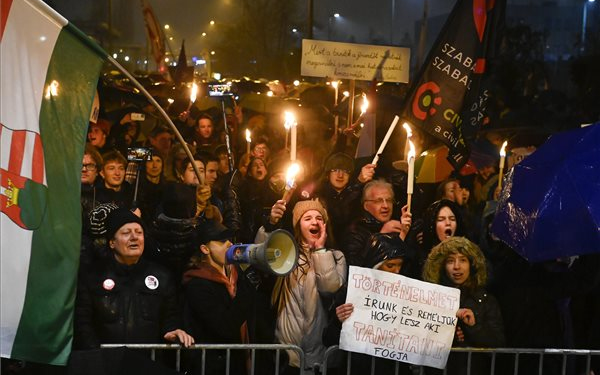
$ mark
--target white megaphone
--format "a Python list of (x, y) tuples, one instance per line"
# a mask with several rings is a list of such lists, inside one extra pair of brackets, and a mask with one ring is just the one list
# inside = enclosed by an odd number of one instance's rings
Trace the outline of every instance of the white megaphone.
[(293, 236), (287, 231), (279, 229), (272, 232), (268, 237), (264, 243), (256, 244), (238, 244), (230, 246), (226, 253), (226, 262), (230, 263), (251, 264), (264, 271), (279, 276), (284, 276), (290, 273), (297, 265), (299, 252), (299, 248)]

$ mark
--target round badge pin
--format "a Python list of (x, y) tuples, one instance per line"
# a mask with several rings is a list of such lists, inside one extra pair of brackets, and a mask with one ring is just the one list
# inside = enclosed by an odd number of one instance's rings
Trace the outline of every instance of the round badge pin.
[(158, 280), (156, 277), (152, 275), (148, 275), (145, 279), (145, 284), (149, 289), (153, 290), (157, 289), (159, 285), (159, 281)]
[(107, 279), (105, 279), (102, 285), (104, 289), (109, 291), (113, 289), (115, 285), (115, 281), (109, 278)]

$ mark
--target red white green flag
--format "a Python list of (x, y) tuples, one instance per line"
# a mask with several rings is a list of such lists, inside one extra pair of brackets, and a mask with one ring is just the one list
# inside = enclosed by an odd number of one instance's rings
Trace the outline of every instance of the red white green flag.
[(74, 305), (81, 234), (80, 193), (80, 171), (87, 127), (97, 82), (105, 53), (65, 19), (40, 0), (1, 0), (0, 19), (0, 222), (1, 239), (0, 256), (1, 277), (0, 346), (1, 356), (29, 361), (59, 365), (65, 364), (71, 351)]

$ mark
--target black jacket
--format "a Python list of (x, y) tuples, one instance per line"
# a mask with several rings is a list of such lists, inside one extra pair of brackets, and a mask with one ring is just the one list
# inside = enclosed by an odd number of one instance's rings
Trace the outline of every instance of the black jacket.
[(384, 224), (376, 219), (370, 214), (364, 210), (363, 215), (360, 219), (354, 221), (347, 230), (344, 235), (341, 242), (341, 248), (345, 256), (348, 265), (364, 266), (367, 260), (366, 256), (369, 252), (371, 245), (370, 239), (372, 234), (380, 231)]
[(113, 256), (103, 262), (94, 264), (80, 272), (75, 314), (75, 347), (82, 349), (98, 348), (102, 343), (162, 343), (164, 334), (179, 327), (179, 313), (175, 291), (175, 285), (168, 271), (160, 265), (141, 258), (136, 265), (128, 266), (118, 263)]
[[(490, 294), (482, 289), (478, 289), (471, 293), (461, 289), (461, 295), (460, 308), (468, 308), (472, 310), (475, 316), (476, 324), (472, 326), (465, 325), (459, 320), (458, 325), (462, 330), (464, 334), (464, 341), (460, 342), (455, 338), (453, 343), (453, 347), (497, 348), (506, 346), (503, 321), (497, 300)], [(466, 375), (468, 372), (468, 353), (455, 352), (450, 354), (447, 364), (446, 370), (449, 375)], [(489, 371), (491, 358), (489, 354), (473, 353), (471, 357), (471, 374), (483, 374)]]
[(358, 216), (361, 211), (360, 204), (360, 200), (362, 192), (363, 184), (357, 181), (353, 184), (349, 184), (343, 191), (337, 192), (327, 180), (317, 190), (316, 196), (324, 202), (329, 216), (332, 227), (333, 236), (335, 241), (334, 247), (337, 248), (341, 245), (344, 233), (352, 221)]
[[(223, 281), (209, 278), (199, 275), (195, 275), (193, 270), (186, 272), (184, 279), (185, 300), (183, 312), (185, 330), (195, 338), (197, 343), (226, 344), (239, 344), (244, 343), (244, 335), (247, 335), (247, 322), (253, 309), (253, 302), (254, 292), (241, 270), (237, 269), (238, 273), (235, 296), (231, 297)], [(226, 361), (226, 351), (209, 350), (207, 353), (205, 374), (224, 374)], [(245, 374), (245, 351), (239, 350), (231, 351), (230, 374)], [(190, 362), (192, 374), (202, 374), (202, 353), (197, 351), (193, 353), (189, 353), (192, 358)]]

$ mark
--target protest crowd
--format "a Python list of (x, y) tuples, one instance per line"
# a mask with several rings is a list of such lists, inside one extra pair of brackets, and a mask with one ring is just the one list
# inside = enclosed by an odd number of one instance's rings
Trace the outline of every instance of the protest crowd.
[[(531, 264), (494, 236), (490, 229), (498, 196), (498, 145), (483, 133), (480, 152), (473, 153), (468, 168), (450, 172), (439, 182), (416, 184), (410, 207), (407, 203), (407, 172), (403, 152), (385, 152), (374, 165), (372, 155), (356, 158), (357, 138), (352, 132), (334, 129), (334, 116), (319, 102), (307, 102), (297, 120), (297, 136), (292, 147), (286, 136), (281, 116), (249, 110), (228, 99), (225, 113), (218, 106), (202, 111), (195, 106), (169, 106), (168, 112), (194, 158), (192, 162), (170, 127), (150, 105), (138, 110), (125, 106), (111, 115), (101, 109), (99, 118), (91, 121), (81, 171), (82, 240), (80, 273), (75, 312), (75, 353), (109, 343), (181, 343), (185, 348), (195, 343), (240, 344), (297, 344), (305, 353), (304, 370), (295, 351), (287, 351), (280, 364), (279, 374), (320, 373), (326, 348), (339, 343), (342, 322), (352, 315), (353, 305), (345, 302), (349, 266), (373, 268), (462, 290), (453, 347), (516, 348), (599, 348), (600, 259), (594, 255)], [(233, 243), (261, 243), (278, 228), (291, 232), (299, 248), (298, 264), (287, 276), (277, 276), (254, 266), (227, 263), (225, 253)], [(208, 352), (205, 364), (199, 351), (184, 351), (182, 368), (191, 373), (224, 374), (227, 358), (225, 351)], [(249, 374), (246, 351), (231, 352), (229, 373)], [(443, 146), (418, 129), (412, 131), (418, 153)], [(254, 374), (275, 373), (275, 362), (271, 355), (257, 354)], [(451, 353), (447, 373), (466, 374), (466, 354)], [(368, 373), (372, 367), (369, 355), (352, 355), (352, 373)], [(474, 356), (471, 373), (488, 373), (490, 357)], [(292, 183), (286, 175), (293, 146), (300, 169)], [(376, 373), (394, 373), (395, 361), (378, 359)], [(524, 356), (519, 365), (524, 374), (538, 368), (537, 359)], [(561, 359), (548, 358), (543, 364), (547, 374), (559, 373)], [(328, 373), (346, 373), (346, 360), (329, 362)], [(399, 374), (412, 374), (416, 367), (401, 363)], [(569, 363), (571, 374), (581, 373), (581, 363)]]
[[(4, 2), (0, 39), (3, 51), (3, 85), (15, 93), (3, 96), (2, 151), (2, 374), (174, 374), (205, 375), (488, 374), (600, 375), (600, 251), (598, 247), (598, 146), (600, 123), (590, 124), (583, 136), (595, 153), (578, 153), (551, 176), (538, 171), (539, 181), (519, 181), (514, 171), (550, 139), (548, 133), (533, 135), (511, 123), (509, 107), (483, 78), (498, 40), (505, 1), (458, 1), (419, 74), (409, 80), (410, 55), (404, 47), (333, 43), (311, 38), (302, 38), (302, 82), (232, 79), (188, 67), (183, 44), (178, 63), (168, 68), (160, 28), (146, 0), (141, 3), (158, 73), (136, 72), (139, 83), (117, 60), (118, 54), (108, 55), (40, 0)], [(549, 185), (531, 213), (508, 198), (535, 185)], [(540, 248), (567, 242), (548, 229), (561, 221), (582, 236), (565, 252)], [(577, 191), (565, 199), (554, 186)], [(42, 96), (33, 79), (47, 79)], [(538, 247), (528, 255), (516, 242)], [(569, 151), (582, 140), (568, 137)], [(553, 209), (544, 214), (537, 208), (545, 204)], [(262, 344), (277, 347), (254, 351)], [(570, 183), (560, 185), (563, 172)], [(77, 182), (81, 154), (80, 191)]]

